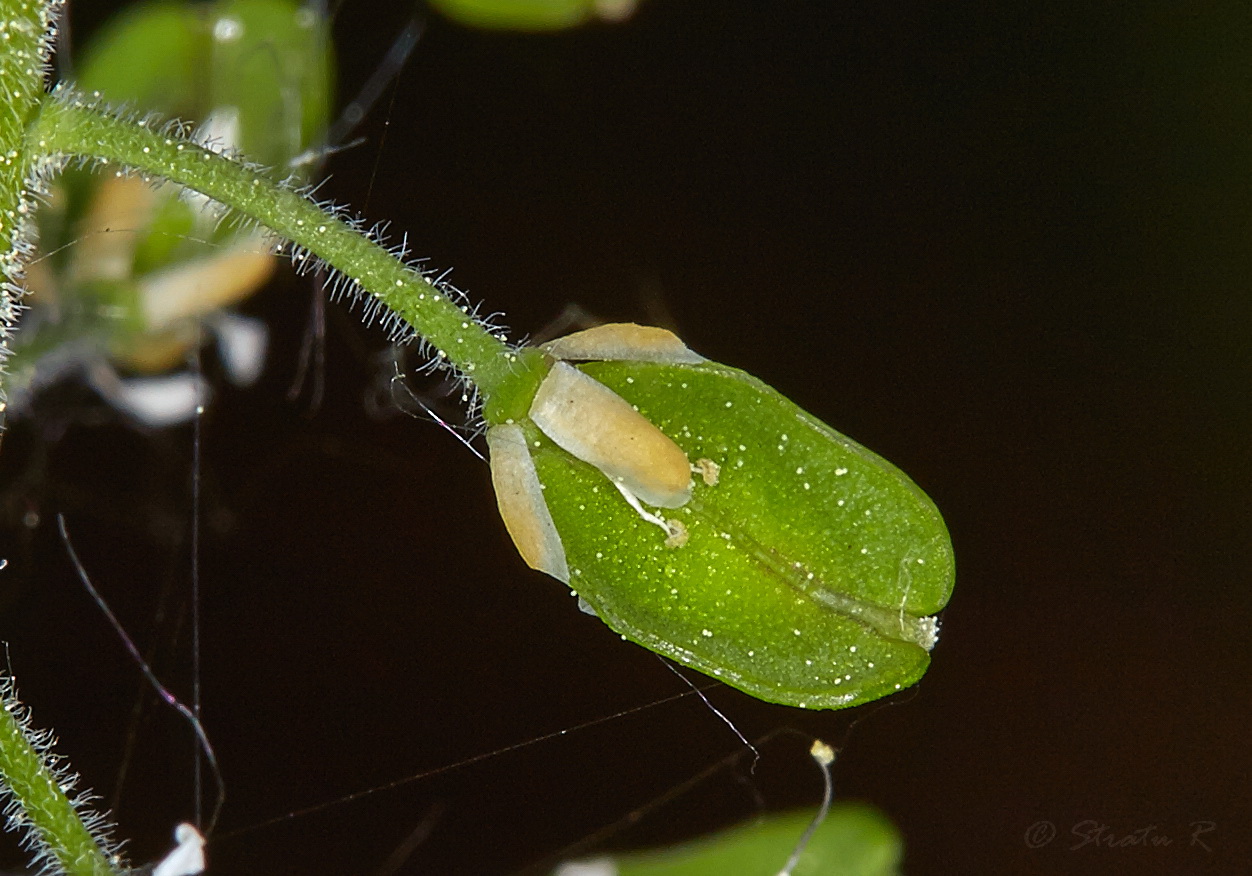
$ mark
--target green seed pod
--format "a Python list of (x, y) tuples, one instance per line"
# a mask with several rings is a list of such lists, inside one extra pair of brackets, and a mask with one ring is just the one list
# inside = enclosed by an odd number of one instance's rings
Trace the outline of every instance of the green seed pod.
[[(771, 388), (742, 371), (702, 360), (666, 331), (607, 325), (548, 345), (550, 358), (577, 349), (580, 365), (558, 361), (539, 386), (528, 419), (490, 427), (493, 479), (529, 494), (500, 501), (501, 511), (527, 562), (567, 582), (593, 612), (622, 636), (765, 700), (808, 708), (840, 708), (872, 700), (914, 683), (925, 671), (938, 632), (934, 616), (951, 594), (954, 570), (950, 540), (938, 511), (921, 490), (896, 467), (817, 420)], [(673, 489), (678, 456), (695, 476), (686, 495)], [(543, 551), (523, 545), (516, 532), (544, 531)], [(623, 338), (634, 338), (636, 359), (623, 356)], [(622, 413), (623, 408), (643, 419), (660, 437)], [(523, 479), (512, 470), (519, 466), (534, 472)], [(670, 492), (655, 491), (658, 480), (670, 484)], [(561, 416), (550, 414), (556, 397)]]

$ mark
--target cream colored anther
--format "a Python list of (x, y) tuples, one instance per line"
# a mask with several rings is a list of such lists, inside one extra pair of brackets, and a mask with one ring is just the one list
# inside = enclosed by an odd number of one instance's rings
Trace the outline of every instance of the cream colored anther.
[(513, 424), (492, 426), (487, 432), (492, 480), (500, 512), (510, 536), (524, 560), (530, 567), (548, 574), (566, 583), (570, 580), (563, 544), (545, 500), (538, 476), (521, 428)]
[(707, 360), (692, 351), (674, 333), (661, 328), (630, 323), (609, 323), (567, 335), (545, 344), (540, 348), (557, 360), (602, 360), (647, 361), (671, 364), (675, 363), (698, 364)]
[(570, 365), (558, 361), (542, 382), (530, 409), (529, 416), (545, 435), (572, 455), (596, 467), (616, 484), (650, 505), (668, 508), (678, 508), (690, 500), (693, 487), (690, 462), (680, 447), (612, 390)]

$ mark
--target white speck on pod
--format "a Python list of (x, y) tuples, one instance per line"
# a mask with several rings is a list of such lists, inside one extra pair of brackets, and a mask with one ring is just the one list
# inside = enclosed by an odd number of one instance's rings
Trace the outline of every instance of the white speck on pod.
[(235, 42), (243, 36), (244, 28), (242, 21), (236, 18), (228, 16), (223, 16), (213, 23), (213, 36), (216, 41), (224, 43)]

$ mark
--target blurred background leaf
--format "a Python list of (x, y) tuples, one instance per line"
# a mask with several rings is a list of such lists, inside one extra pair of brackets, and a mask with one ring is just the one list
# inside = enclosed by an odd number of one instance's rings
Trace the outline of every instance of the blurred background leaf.
[(529, 31), (555, 31), (578, 26), (594, 20), (617, 21), (624, 20), (634, 13), (639, 0), (428, 0), (430, 6), (454, 21), (481, 28)]
[[(810, 811), (771, 814), (755, 822), (667, 848), (611, 856), (562, 866), (552, 876), (719, 876), (777, 876), (813, 816)], [(794, 876), (899, 876), (903, 841), (888, 819), (874, 809), (861, 804), (843, 803), (834, 806), (815, 832), (794, 870)]]

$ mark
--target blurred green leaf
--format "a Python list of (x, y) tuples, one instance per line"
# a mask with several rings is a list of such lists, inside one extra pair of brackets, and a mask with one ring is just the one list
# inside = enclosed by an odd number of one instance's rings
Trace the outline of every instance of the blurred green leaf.
[[(610, 856), (561, 866), (553, 876), (731, 876), (777, 876), (810, 820), (812, 812), (798, 811), (768, 816), (762, 820), (698, 840), (661, 849)], [(835, 805), (813, 836), (795, 868), (793, 876), (898, 876), (903, 850), (899, 832), (882, 814), (863, 804), (844, 803)]]
[(327, 24), (308, 5), (288, 0), (223, 0), (213, 3), (156, 2), (129, 7), (106, 26), (89, 45), (77, 72), (77, 84), (82, 91), (98, 91), (113, 104), (123, 103), (174, 118), (203, 123), (213, 116), (219, 126), (231, 125), (238, 135), (231, 144), (256, 161), (281, 168), (284, 177), (288, 161), (317, 143), (328, 123), (333, 67)]
[(632, 15), (638, 0), (427, 0), (431, 5), (449, 18), (464, 24), (481, 28), (532, 31), (553, 31), (579, 26), (597, 18), (614, 21), (623, 19)]

